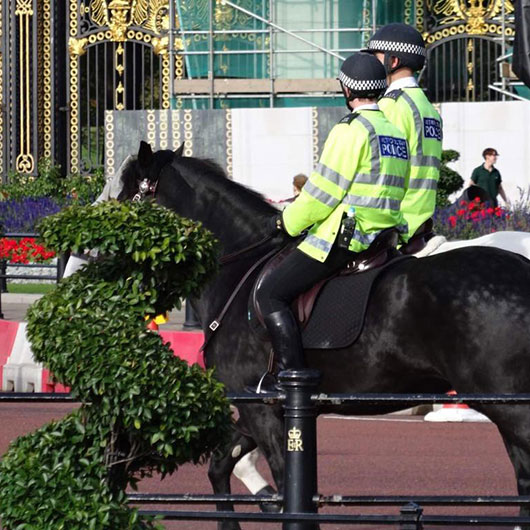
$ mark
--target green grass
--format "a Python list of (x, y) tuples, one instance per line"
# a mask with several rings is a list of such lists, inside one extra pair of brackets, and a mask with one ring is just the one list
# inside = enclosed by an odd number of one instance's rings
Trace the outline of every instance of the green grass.
[(31, 282), (22, 284), (8, 283), (7, 287), (8, 293), (27, 294), (44, 294), (49, 292), (57, 286), (54, 282), (53, 284), (35, 283)]

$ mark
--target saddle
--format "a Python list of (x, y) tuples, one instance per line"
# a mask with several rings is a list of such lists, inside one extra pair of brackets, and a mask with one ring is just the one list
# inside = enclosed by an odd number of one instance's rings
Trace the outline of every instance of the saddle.
[(400, 252), (405, 255), (411, 255), (416, 254), (424, 249), (428, 241), (434, 236), (433, 224), (433, 220), (434, 219), (430, 218), (422, 224), (418, 228), (414, 234), (409, 240), (406, 244), (400, 247)]
[[(331, 277), (320, 281), (308, 291), (299, 296), (292, 304), (293, 312), (300, 324), (304, 349), (332, 349), (345, 347), (353, 343), (361, 332), (370, 292), (375, 279), (389, 266), (405, 258), (396, 248), (399, 240), (399, 234), (394, 227), (381, 232), (367, 250), (356, 255), (354, 260), (342, 270)], [(266, 337), (263, 319), (256, 296), (257, 289), (263, 279), (275, 269), (296, 246), (292, 245), (280, 251), (264, 267), (254, 285), (249, 302), (249, 317), (251, 326), (265, 341)]]

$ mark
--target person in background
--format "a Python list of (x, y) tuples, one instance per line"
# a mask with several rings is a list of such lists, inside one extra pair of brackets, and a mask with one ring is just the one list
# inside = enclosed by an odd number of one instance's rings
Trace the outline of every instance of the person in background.
[(387, 119), (405, 134), (408, 142), (411, 157), (410, 172), (405, 187), (407, 191), (400, 207), (410, 230), (403, 237), (404, 244), (416, 233), (416, 237), (430, 234), (432, 223), (431, 219), (436, 206), (436, 194), (440, 171), (442, 148), (442, 122), (439, 114), (416, 81), (414, 74), (422, 69), (425, 63), (426, 47), (422, 35), (413, 27), (403, 23), (393, 23), (380, 28), (369, 40), (366, 51), (375, 55), (386, 68), (388, 87), (378, 104)]
[(301, 173), (298, 173), (293, 179), (293, 197), (291, 200), (291, 202), (301, 193), (302, 189), (306, 183), (308, 179), (308, 178), (305, 174)]
[[(305, 359), (299, 327), (290, 307), (292, 301), (319, 281), (331, 276), (357, 257), (358, 253), (368, 248), (378, 235), (386, 229), (395, 227), (403, 233), (407, 230), (400, 207), (405, 192), (404, 187), (409, 168), (409, 154), (405, 136), (383, 116), (376, 102), (386, 87), (386, 74), (383, 66), (372, 54), (354, 53), (342, 63), (338, 78), (350, 113), (334, 126), (327, 138), (319, 161), (297, 199), (271, 220), (271, 233), (280, 230), (295, 238), (309, 228), (299, 245), (278, 264), (257, 286), (256, 299), (271, 341), (278, 371), (305, 368)], [(276, 377), (267, 371), (256, 386), (248, 389), (263, 393), (276, 391)]]
[(494, 165), (499, 154), (495, 148), (486, 148), (483, 152), (484, 163), (473, 170), (468, 186), (477, 185), (486, 192), (488, 196), (485, 200), (491, 202), (492, 206), (497, 207), (498, 205), (497, 196), (500, 194), (504, 202), (508, 205), (508, 201), (504, 190), (502, 186), (502, 180), (499, 170)]
[(305, 174), (301, 173), (295, 175), (292, 182), (293, 191), (293, 195), (286, 199), (273, 203), (278, 209), (283, 210), (299, 196), (305, 183), (307, 182), (308, 178)]

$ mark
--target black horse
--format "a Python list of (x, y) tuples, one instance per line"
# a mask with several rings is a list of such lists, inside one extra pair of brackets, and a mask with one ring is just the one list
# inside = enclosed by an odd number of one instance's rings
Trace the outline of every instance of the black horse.
[[(522, 256), (493, 248), (475, 247), (456, 250), (421, 259), (412, 258), (399, 261), (379, 275), (372, 289), (362, 333), (352, 346), (338, 350), (309, 350), (305, 352), (308, 365), (323, 372), (320, 391), (328, 393), (442, 393), (454, 388), (459, 393), (521, 393), (530, 391), (530, 262)], [(278, 212), (258, 194), (228, 179), (220, 167), (211, 161), (182, 156), (182, 150), (152, 152), (148, 144), (142, 143), (137, 158), (124, 170), (121, 200), (133, 197), (142, 179), (148, 179), (157, 201), (181, 215), (200, 221), (220, 240), (222, 256), (231, 256), (193, 304), (207, 337), (212, 333), (208, 328), (247, 271), (264, 255), (285, 244), (283, 234), (267, 240), (267, 219)], [(247, 279), (206, 348), (206, 365), (216, 369), (216, 375), (230, 391), (237, 392), (258, 379), (267, 368), (270, 345), (259, 339), (249, 327), (247, 314), (249, 294), (258, 269)], [(209, 476), (216, 493), (230, 493), (229, 477), (238, 458), (258, 445), (270, 466), (277, 488), (283, 489), (283, 425), (280, 407), (253, 404), (239, 406), (240, 415), (231, 445), (211, 459)], [(530, 495), (530, 406), (490, 405), (475, 406), (497, 424), (515, 469), (519, 494)], [(343, 405), (331, 411), (342, 414), (387, 413), (394, 408), (359, 405)], [(219, 528), (240, 528), (236, 523), (229, 523)]]

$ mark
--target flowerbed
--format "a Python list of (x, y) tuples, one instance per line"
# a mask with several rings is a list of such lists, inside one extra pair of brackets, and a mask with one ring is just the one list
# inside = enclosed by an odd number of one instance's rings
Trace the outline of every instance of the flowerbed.
[(462, 200), (447, 208), (436, 210), (434, 217), (434, 227), (437, 234), (446, 236), (449, 240), (460, 240), (476, 238), (491, 233), (499, 231), (530, 231), (530, 210), (528, 200), (521, 195), (521, 200), (510, 210), (500, 207), (492, 207), (487, 204), (481, 203), (478, 198), (472, 201)]
[(36, 223), (43, 218), (61, 211), (62, 207), (55, 199), (48, 197), (31, 198), (27, 197), (19, 200), (12, 199), (10, 200), (0, 201), (0, 223), (4, 233), (21, 232), (34, 232)]
[(44, 246), (38, 243), (35, 238), (27, 237), (19, 239), (12, 239), (5, 237), (0, 239), (0, 260), (5, 260), (12, 264), (44, 263), (48, 262), (55, 257), (55, 252), (47, 250)]

